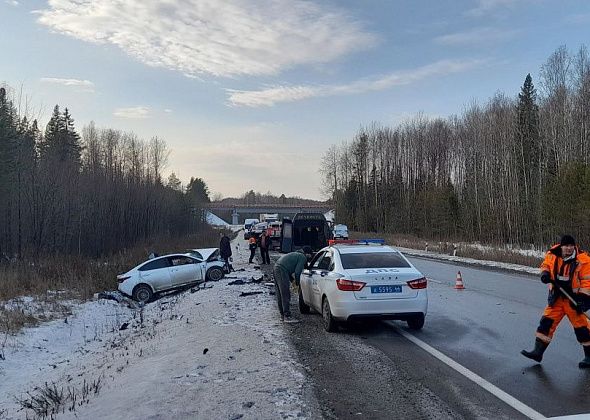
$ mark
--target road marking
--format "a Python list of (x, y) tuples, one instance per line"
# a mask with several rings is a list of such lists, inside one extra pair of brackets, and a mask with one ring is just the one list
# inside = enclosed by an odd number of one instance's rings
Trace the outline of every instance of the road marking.
[(445, 284), (445, 282), (433, 279), (434, 278), (427, 277), (427, 281), (429, 281), (439, 284)]
[(390, 324), (395, 330), (407, 339), (467, 378), (471, 380), (504, 402), (530, 419), (545, 419), (546, 417), (500, 389), (473, 372), (442, 353), (418, 338), (404, 330), (391, 323)]

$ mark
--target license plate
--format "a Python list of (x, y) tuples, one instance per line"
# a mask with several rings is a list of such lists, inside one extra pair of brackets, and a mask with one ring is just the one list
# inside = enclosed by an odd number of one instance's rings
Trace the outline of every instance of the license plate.
[(381, 286), (371, 286), (371, 293), (401, 293), (402, 291), (402, 286), (400, 285), (383, 285)]

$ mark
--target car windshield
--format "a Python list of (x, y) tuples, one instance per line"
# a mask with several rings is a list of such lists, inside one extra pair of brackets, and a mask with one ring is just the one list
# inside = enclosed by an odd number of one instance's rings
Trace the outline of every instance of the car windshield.
[(399, 252), (380, 252), (376, 253), (345, 253), (341, 254), (341, 261), (344, 269), (376, 268), (406, 268), (411, 266), (408, 263)]

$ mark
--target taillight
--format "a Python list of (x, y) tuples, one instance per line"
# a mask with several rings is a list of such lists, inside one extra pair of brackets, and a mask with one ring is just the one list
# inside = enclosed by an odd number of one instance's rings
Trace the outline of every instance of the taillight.
[(132, 276), (117, 276), (117, 279), (118, 283), (122, 283), (126, 280), (130, 278)]
[(424, 277), (418, 279), (406, 282), (411, 289), (423, 289), (427, 288), (427, 279)]
[(338, 289), (344, 291), (360, 291), (367, 284), (363, 282), (354, 281), (343, 279), (337, 279), (336, 282)]

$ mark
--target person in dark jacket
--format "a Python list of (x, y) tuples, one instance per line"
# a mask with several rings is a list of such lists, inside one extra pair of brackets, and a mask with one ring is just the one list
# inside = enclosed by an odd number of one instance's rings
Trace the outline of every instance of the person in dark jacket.
[(220, 248), (220, 255), (225, 264), (224, 268), (227, 273), (231, 272), (233, 268), (230, 261), (232, 254), (231, 246), (229, 237), (225, 233), (221, 232), (220, 235), (221, 236), (219, 248)]
[(261, 264), (270, 264), (270, 262), (269, 251), (272, 246), (272, 241), (270, 237), (267, 233), (266, 231), (263, 231), (258, 242), (258, 245), (260, 249), (261, 257), (262, 261)]
[(292, 252), (282, 256), (275, 264), (273, 270), (278, 307), (281, 315), (281, 319), (285, 322), (299, 322), (292, 318), (290, 310), (290, 299), (291, 301), (290, 284), (293, 280), (298, 287), (300, 283), (300, 277), (305, 267), (305, 265), (312, 253), (311, 247), (305, 246), (303, 249), (296, 252)]

